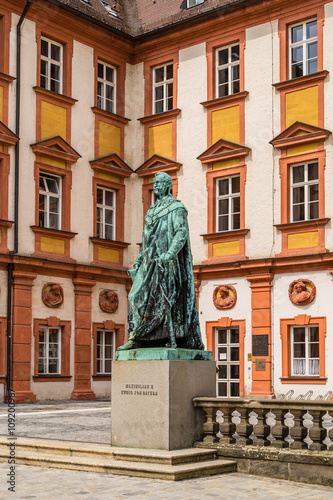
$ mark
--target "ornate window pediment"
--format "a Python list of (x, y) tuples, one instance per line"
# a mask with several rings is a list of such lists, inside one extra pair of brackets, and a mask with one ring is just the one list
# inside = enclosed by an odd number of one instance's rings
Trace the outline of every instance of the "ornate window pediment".
[(18, 138), (4, 123), (0, 121), (0, 143), (5, 145), (8, 146), (15, 145), (15, 144), (18, 140)]
[(113, 154), (90, 161), (91, 167), (96, 170), (103, 171), (106, 173), (115, 174), (122, 178), (130, 176), (134, 171), (114, 152)]
[(323, 141), (327, 139), (331, 133), (330, 131), (316, 126), (307, 124), (302, 122), (297, 121), (269, 142), (276, 148), (282, 149), (283, 148), (292, 146), (297, 145), (297, 146), (313, 142)]
[(150, 176), (155, 174), (159, 172), (175, 172), (181, 168), (182, 164), (156, 154), (154, 154), (139, 167), (136, 171), (137, 175), (141, 177)]
[(244, 158), (250, 153), (251, 149), (245, 146), (222, 139), (219, 140), (202, 153), (198, 158), (203, 164), (226, 160), (233, 158)]
[(51, 157), (71, 163), (75, 163), (82, 156), (74, 150), (64, 139), (58, 136), (45, 140), (39, 142), (31, 145), (32, 151), (36, 154)]

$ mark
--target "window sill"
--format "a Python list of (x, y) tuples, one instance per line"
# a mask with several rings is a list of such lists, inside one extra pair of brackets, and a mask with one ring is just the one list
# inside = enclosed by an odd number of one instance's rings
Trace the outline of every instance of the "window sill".
[(292, 383), (295, 384), (326, 384), (327, 380), (327, 377), (321, 377), (313, 376), (315, 377), (308, 376), (304, 376), (296, 377), (290, 376), (288, 377), (280, 377), (281, 383), (284, 384)]
[(241, 229), (223, 232), (212, 233), (201, 235), (208, 243), (208, 260), (201, 263), (204, 264), (210, 264), (219, 262), (223, 262), (239, 260), (246, 260), (245, 251), (245, 237), (248, 233), (250, 229)]
[(203, 102), (200, 103), (202, 106), (208, 109), (215, 108), (223, 107), (228, 105), (233, 102), (238, 101), (245, 100), (249, 93), (248, 91), (244, 91), (240, 92), (223, 97), (217, 98)]
[(30, 226), (35, 235), (35, 252), (32, 256), (42, 257), (71, 262), (75, 262), (75, 260), (70, 258), (70, 240), (74, 238), (78, 233), (75, 233), (67, 231), (44, 228), (37, 226)]
[(111, 374), (96, 374), (92, 376), (93, 381), (110, 381), (111, 379)]
[(91, 108), (94, 114), (106, 118), (112, 119), (116, 121), (121, 123), (126, 124), (132, 120), (122, 116), (102, 109), (95, 106)]
[(308, 75), (273, 84), (276, 90), (281, 91), (293, 90), (299, 87), (303, 88), (308, 85), (317, 83), (321, 81), (325, 80), (329, 72), (325, 70), (323, 71)]
[(6, 82), (7, 83), (12, 83), (16, 78), (1, 72), (0, 73), (0, 82), (2, 83)]
[(51, 236), (62, 237), (60, 238), (70, 239), (74, 238), (78, 233), (71, 232), (67, 231), (54, 229), (46, 228), (38, 226), (30, 226), (32, 230), (34, 233), (46, 235)]
[(291, 222), (282, 224), (278, 224), (274, 225), (277, 229), (283, 231), (283, 230), (304, 229), (311, 229), (314, 227), (318, 227), (325, 226), (330, 220), (330, 218), (323, 218), (321, 219), (316, 219), (303, 221)]
[(166, 120), (175, 118), (180, 114), (181, 110), (177, 108), (172, 110), (154, 114), (152, 115), (146, 116), (138, 119), (139, 122), (143, 124), (148, 124), (153, 123), (157, 121), (164, 121)]
[(36, 382), (68, 382), (70, 381), (72, 377), (68, 375), (53, 375), (45, 374), (47, 375), (43, 375), (33, 376), (33, 381)]
[(74, 104), (79, 101), (75, 99), (68, 96), (51, 91), (38, 86), (32, 87), (36, 94), (47, 97), (52, 98), (52, 99), (57, 101), (62, 104), (65, 103), (70, 105), (74, 105)]
[(229, 237), (245, 236), (249, 231), (249, 229), (236, 229), (238, 230), (222, 231), (223, 232), (210, 233), (201, 235), (205, 240), (210, 241), (220, 241), (225, 239), (229, 239)]

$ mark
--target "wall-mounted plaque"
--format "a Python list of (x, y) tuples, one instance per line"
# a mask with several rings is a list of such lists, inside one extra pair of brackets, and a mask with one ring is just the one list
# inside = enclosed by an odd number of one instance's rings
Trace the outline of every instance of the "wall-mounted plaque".
[(252, 355), (255, 356), (268, 356), (269, 353), (268, 348), (268, 335), (264, 334), (266, 335), (253, 335), (252, 338)]
[(265, 371), (266, 367), (266, 360), (264, 359), (256, 359), (255, 364), (255, 370), (258, 371)]

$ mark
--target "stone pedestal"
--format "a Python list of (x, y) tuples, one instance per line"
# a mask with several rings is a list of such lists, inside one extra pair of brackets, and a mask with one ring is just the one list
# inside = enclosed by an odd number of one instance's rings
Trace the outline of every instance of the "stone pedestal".
[(201, 437), (204, 418), (203, 414), (193, 407), (193, 397), (215, 397), (215, 388), (216, 366), (214, 361), (194, 360), (132, 360), (128, 361), (115, 361), (112, 365), (112, 399), (111, 422), (111, 446), (152, 449), (171, 450), (189, 448)]

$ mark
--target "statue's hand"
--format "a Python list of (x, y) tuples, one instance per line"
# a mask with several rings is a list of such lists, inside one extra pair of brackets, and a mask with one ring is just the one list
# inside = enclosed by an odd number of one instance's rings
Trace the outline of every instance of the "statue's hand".
[(163, 253), (158, 259), (158, 261), (161, 263), (166, 263), (170, 261), (171, 259), (172, 261), (172, 256), (167, 252)]
[(133, 283), (137, 272), (137, 270), (135, 269), (131, 269), (133, 270), (129, 270), (128, 269), (127, 274), (131, 276), (132, 281)]

